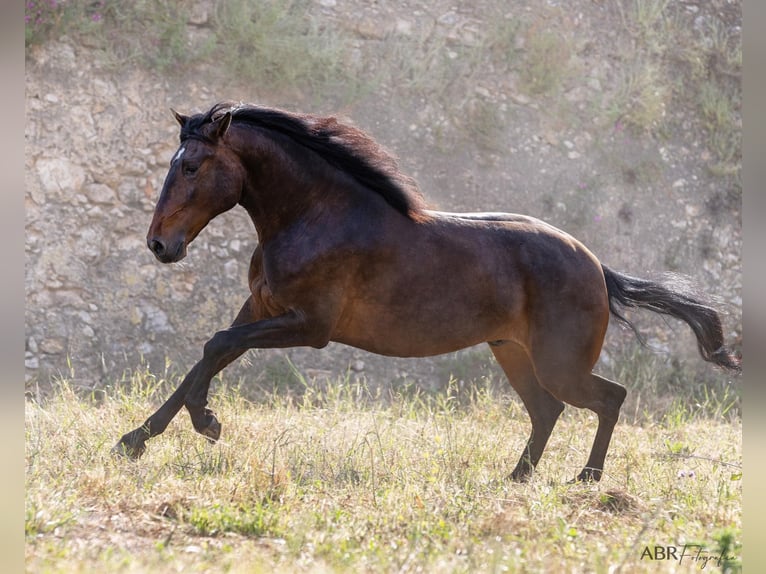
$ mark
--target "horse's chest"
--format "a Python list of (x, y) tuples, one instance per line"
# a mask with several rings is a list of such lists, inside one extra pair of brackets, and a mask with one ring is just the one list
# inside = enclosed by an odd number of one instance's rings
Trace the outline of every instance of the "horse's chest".
[(250, 288), (256, 302), (270, 315), (274, 316), (285, 312), (289, 309), (303, 307), (307, 299), (313, 299), (317, 294), (325, 292), (330, 282), (324, 276), (331, 265), (317, 257), (306, 257), (306, 254), (295, 251), (283, 250), (277, 258), (270, 253), (265, 253), (250, 281)]
[(263, 315), (270, 316), (276, 316), (282, 314), (288, 310), (277, 302), (271, 289), (267, 282), (263, 276), (259, 276), (250, 284), (251, 293), (256, 306), (263, 310)]
[(264, 249), (262, 275), (276, 299), (289, 296), (296, 290), (328, 289), (338, 280), (342, 280), (351, 264), (365, 251), (358, 241), (346, 239), (327, 229), (324, 233), (299, 233), (287, 234)]

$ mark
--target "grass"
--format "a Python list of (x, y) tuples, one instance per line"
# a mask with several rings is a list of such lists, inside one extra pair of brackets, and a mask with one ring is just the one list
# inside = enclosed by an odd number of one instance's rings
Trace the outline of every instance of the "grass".
[(535, 96), (556, 92), (569, 73), (569, 62), (571, 48), (568, 41), (558, 31), (554, 32), (539, 28), (536, 24), (528, 29), (524, 65), (520, 71), (522, 89)]
[[(60, 380), (53, 394), (41, 401), (26, 402), (26, 564), (28, 572), (249, 572), (507, 572), (657, 572), (658, 562), (640, 558), (646, 547), (700, 544), (711, 556), (722, 552), (732, 573), (739, 568), (741, 525), (741, 422), (734, 409), (714, 416), (679, 402), (664, 410), (665, 416), (632, 421), (627, 415), (616, 429), (604, 478), (600, 484), (567, 484), (585, 461), (597, 422), (590, 412), (568, 409), (560, 419), (535, 477), (526, 485), (506, 481), (530, 428), (526, 414), (516, 399), (485, 386), (459, 396), (454, 384), (436, 393), (390, 391), (383, 395), (350, 378), (317, 387), (308, 386), (301, 396), (276, 393), (256, 403), (244, 399), (245, 389), (218, 380), (211, 402), (224, 426), (223, 439), (213, 446), (193, 432), (186, 413), (181, 413), (162, 436), (153, 439), (139, 462), (112, 459), (108, 450), (122, 433), (139, 424), (168, 394), (177, 380), (140, 369), (98, 395), (78, 392), (70, 381)], [(688, 559), (675, 569), (692, 572), (700, 567)]]
[(698, 97), (704, 127), (708, 142), (708, 146), (716, 161), (708, 165), (712, 173), (721, 175), (734, 173), (738, 170), (741, 154), (741, 121), (738, 117), (731, 96), (716, 84), (710, 83), (703, 85)]
[(220, 60), (231, 76), (251, 79), (274, 90), (287, 93), (298, 88), (303, 92), (314, 94), (319, 102), (335, 93), (345, 91), (344, 102), (353, 98), (362, 87), (353, 68), (349, 69), (347, 44), (349, 39), (342, 31), (319, 25), (318, 21), (310, 15), (311, 1), (305, 0), (251, 2), (247, 0), (230, 1), (216, 5), (215, 24)]
[(667, 0), (621, 0), (615, 3), (624, 37), (618, 52), (624, 64), (615, 92), (608, 100), (609, 114), (635, 130), (664, 136), (677, 131), (677, 118), (684, 112), (697, 122), (709, 155), (708, 166), (713, 175), (729, 175), (738, 173), (741, 162), (741, 70), (742, 56), (741, 39), (736, 29), (726, 25), (720, 15), (715, 14), (696, 20), (697, 13), (680, 8)]
[(45, 1), (28, 2), (25, 31), (27, 48), (66, 35), (98, 50), (101, 65), (108, 70), (119, 72), (127, 65), (154, 71), (163, 76), (182, 75), (200, 64), (209, 63), (214, 71), (242, 81), (252, 81), (273, 91), (287, 93), (297, 88), (321, 100), (342, 85), (344, 90), (351, 92), (358, 88), (355, 71), (346, 68), (344, 43), (349, 39), (342, 32), (322, 26), (312, 17), (309, 0), (292, 0), (288, 2), (235, 0), (209, 6), (210, 13), (202, 27), (205, 32), (195, 33), (189, 23), (191, 4), (182, 0), (139, 0), (128, 3), (111, 0), (70, 0), (65, 2)]

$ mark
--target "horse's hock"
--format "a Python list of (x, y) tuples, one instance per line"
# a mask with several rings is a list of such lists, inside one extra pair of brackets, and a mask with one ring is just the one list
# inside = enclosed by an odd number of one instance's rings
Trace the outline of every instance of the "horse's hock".
[[(135, 369), (144, 361), (161, 370), (168, 358), (183, 372), (198, 358), (200, 345), (213, 330), (227, 326), (246, 292), (247, 258), (255, 246), (251, 223), (240, 210), (229, 211), (210, 224), (196, 240), (183, 266), (160, 266), (146, 246), (146, 233), (168, 163), (177, 148), (177, 130), (167, 108), (201, 109), (221, 99), (236, 97), (258, 102), (259, 92), (223, 93), (207, 86), (204, 77), (191, 81), (162, 79), (138, 69), (113, 75), (101, 70), (89, 49), (64, 40), (37, 47), (28, 55), (26, 73), (26, 252), (25, 363), (28, 384), (47, 385), (53, 375), (64, 374), (86, 388), (116, 381), (125, 369)], [(362, 103), (348, 115), (401, 158), (406, 172), (416, 176), (426, 196), (442, 209), (488, 208), (536, 215), (551, 220), (546, 206), (564, 205), (572, 213), (560, 182), (587, 168), (598, 174), (601, 167), (583, 152), (577, 164), (566, 158), (570, 150), (545, 147), (548, 175), (540, 175), (539, 160), (524, 172), (517, 163), (527, 157), (514, 146), (495, 166), (478, 165), (479, 154), (425, 146), (409, 128), (418, 110), (395, 108), (395, 102)], [(681, 206), (647, 196), (647, 190), (627, 189), (623, 199), (605, 194), (599, 207), (617, 212), (621, 205), (655, 205), (656, 211), (679, 211), (671, 222), (647, 214), (632, 225), (636, 232), (618, 250), (598, 237), (614, 235), (614, 229), (585, 231), (585, 239), (603, 259), (620, 268), (657, 271), (666, 270), (669, 257), (682, 271), (692, 270), (702, 290), (718, 293), (734, 316), (729, 323), (739, 333), (741, 231), (737, 216), (726, 216), (711, 226), (704, 220), (707, 192), (717, 184), (698, 170), (684, 174), (684, 164), (676, 162), (666, 176), (687, 186)], [(399, 372), (420, 369), (423, 377), (443, 375), (427, 362), (380, 360), (333, 344), (322, 352), (294, 348), (287, 352), (299, 368), (339, 374), (351, 364), (363, 364), (370, 380), (380, 367), (389, 381)], [(509, 140), (530, 142), (530, 155), (537, 158), (544, 143), (538, 136), (539, 122), (531, 115), (531, 122), (514, 124)], [(704, 227), (710, 239), (704, 253), (684, 239)], [(678, 343), (696, 354), (692, 337), (683, 336)], [(259, 358), (274, 361), (283, 351), (263, 351)], [(664, 195), (675, 189), (663, 180), (656, 183)], [(667, 248), (659, 255), (650, 251), (657, 241)], [(534, 113), (525, 107), (519, 113)]]

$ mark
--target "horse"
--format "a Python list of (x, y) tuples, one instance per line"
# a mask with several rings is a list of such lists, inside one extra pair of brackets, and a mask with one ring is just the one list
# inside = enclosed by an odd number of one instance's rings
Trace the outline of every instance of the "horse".
[(414, 180), (401, 172), (395, 157), (359, 128), (338, 119), (248, 104), (219, 102), (203, 113), (183, 115), (170, 108), (180, 127), (180, 146), (172, 158), (147, 235), (147, 245), (158, 261), (168, 264), (183, 260), (190, 244), (214, 217), (240, 204), (252, 219), (258, 240), (248, 268), (249, 295), (230, 326), (215, 333), (204, 345), (201, 357), (164, 404), (139, 427), (123, 435), (111, 451), (134, 460), (144, 454), (147, 440), (160, 434), (184, 405), (195, 430), (213, 443), (219, 439), (222, 426), (206, 401), (212, 377), (251, 348), (324, 347), (331, 341), (387, 356), (428, 357), (486, 343), (528, 411), (532, 429), (510, 479), (524, 482), (531, 477), (565, 403), (594, 411), (599, 421), (588, 460), (574, 481), (599, 481), (609, 445), (627, 391), (624, 386), (592, 372), (601, 351), (610, 315), (635, 329), (621, 311), (628, 307), (644, 308), (685, 321), (694, 333), (702, 358), (725, 370), (739, 371), (741, 358), (725, 345), (719, 312), (697, 296), (667, 282), (634, 277), (609, 269), (573, 236), (535, 217), (509, 213), (448, 213), (430, 209)]

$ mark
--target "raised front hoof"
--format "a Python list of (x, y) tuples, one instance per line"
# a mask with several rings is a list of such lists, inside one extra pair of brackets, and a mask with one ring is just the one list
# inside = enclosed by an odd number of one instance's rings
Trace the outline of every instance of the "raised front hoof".
[(602, 470), (590, 468), (584, 468), (578, 475), (578, 476), (570, 481), (569, 480), (569, 484), (583, 483), (591, 483), (600, 482), (602, 475)]
[(144, 442), (140, 442), (136, 444), (132, 444), (126, 437), (122, 437), (120, 441), (111, 449), (111, 454), (114, 456), (131, 460), (138, 460), (144, 453), (146, 449)]
[(220, 437), (221, 431), (221, 425), (213, 412), (208, 409), (205, 409), (204, 419), (201, 424), (194, 424), (195, 430), (200, 434), (206, 437), (211, 444), (217, 442)]

